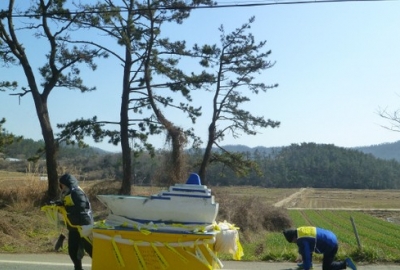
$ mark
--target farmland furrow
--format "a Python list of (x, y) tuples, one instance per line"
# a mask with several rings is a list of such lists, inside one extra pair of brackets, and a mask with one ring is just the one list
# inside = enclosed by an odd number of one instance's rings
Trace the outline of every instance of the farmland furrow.
[[(338, 211), (324, 211), (314, 210), (294, 211), (290, 211), (291, 216), (298, 216), (297, 221), (306, 221), (310, 224), (300, 224), (296, 223), (296, 226), (307, 225), (311, 225), (331, 230), (335, 233), (343, 246), (350, 246), (357, 247), (357, 240), (354, 234), (353, 226), (350, 221), (350, 217), (356, 213), (354, 212)], [(379, 220), (363, 213), (358, 212), (357, 215), (358, 225), (356, 225), (359, 237), (361, 238), (363, 247), (371, 248), (384, 256), (398, 257), (400, 246), (400, 241), (397, 237), (391, 236), (392, 232), (388, 234), (380, 227)], [(378, 227), (374, 227), (377, 223)]]
[[(397, 242), (390, 241), (386, 241), (385, 233), (381, 231), (373, 229), (370, 229), (370, 222), (374, 220), (368, 220), (370, 216), (366, 214), (360, 213), (359, 218), (362, 222), (360, 224), (356, 225), (359, 236), (363, 238), (365, 246), (369, 246), (375, 249), (379, 247), (381, 249), (386, 251), (386, 253), (397, 252), (398, 246)], [(342, 242), (350, 242), (352, 241), (345, 241), (352, 238), (354, 243), (356, 239), (354, 234), (349, 233), (354, 230), (350, 221), (351, 214), (354, 214), (354, 212), (348, 213), (350, 212), (332, 211), (320, 211), (319, 213), (325, 218), (329, 219), (334, 223), (338, 225), (338, 230), (340, 233), (340, 237), (342, 240)], [(344, 236), (344, 231), (349, 232)]]

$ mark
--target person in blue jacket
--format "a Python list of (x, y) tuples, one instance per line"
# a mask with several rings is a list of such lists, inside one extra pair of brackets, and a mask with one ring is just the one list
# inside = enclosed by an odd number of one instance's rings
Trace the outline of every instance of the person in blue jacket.
[(282, 232), (288, 242), (297, 244), (299, 253), (302, 257), (303, 261), (303, 270), (310, 270), (312, 267), (312, 256), (314, 252), (318, 254), (323, 254), (322, 270), (337, 270), (349, 268), (353, 270), (358, 269), (351, 258), (347, 258), (343, 261), (334, 261), (335, 257), (338, 251), (338, 241), (336, 235), (332, 232), (328, 230), (316, 227), (308, 226), (304, 226), (296, 229), (287, 229)]

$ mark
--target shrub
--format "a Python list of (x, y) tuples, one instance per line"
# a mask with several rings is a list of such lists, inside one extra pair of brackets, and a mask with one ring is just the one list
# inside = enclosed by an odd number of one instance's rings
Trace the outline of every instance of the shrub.
[(217, 194), (216, 196), (220, 206), (217, 219), (221, 221), (225, 220), (239, 227), (244, 233), (249, 232), (274, 231), (282, 231), (284, 228), (291, 227), (292, 222), (286, 209), (274, 207), (263, 202), (262, 199), (258, 197), (232, 196), (228, 194)]

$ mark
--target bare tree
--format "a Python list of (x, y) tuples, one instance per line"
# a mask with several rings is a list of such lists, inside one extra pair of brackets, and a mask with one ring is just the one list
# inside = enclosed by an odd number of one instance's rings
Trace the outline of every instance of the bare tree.
[(389, 121), (389, 125), (384, 125), (383, 127), (391, 131), (398, 132), (400, 132), (400, 109), (392, 111), (388, 111), (388, 109), (387, 108), (383, 109), (381, 107), (378, 111), (378, 115), (383, 118)]

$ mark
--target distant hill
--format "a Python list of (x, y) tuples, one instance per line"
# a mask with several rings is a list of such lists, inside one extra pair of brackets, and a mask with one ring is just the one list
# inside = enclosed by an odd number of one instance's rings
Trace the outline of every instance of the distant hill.
[(376, 157), (379, 158), (387, 160), (391, 160), (392, 159), (396, 160), (400, 162), (400, 141), (396, 141), (398, 142), (390, 143), (385, 143), (377, 145), (358, 147), (352, 148), (368, 154), (371, 154)]
[[(384, 143), (376, 145), (355, 147), (349, 148), (348, 149), (358, 150), (364, 153), (373, 155), (374, 157), (386, 160), (391, 160), (393, 159), (400, 162), (400, 141), (392, 143)], [(4, 158), (21, 158), (21, 156), (27, 157), (35, 155), (36, 150), (44, 146), (44, 142), (42, 140), (36, 141), (29, 139), (23, 139), (22, 141), (7, 147), (5, 153)], [(224, 148), (229, 151), (234, 152), (248, 152), (253, 153), (257, 151), (266, 155), (274, 155), (278, 153), (282, 150), (283, 146), (277, 147), (263, 147), (265, 146), (250, 147), (243, 145), (225, 145)], [(82, 149), (71, 146), (63, 146), (59, 157), (70, 157), (76, 155), (82, 155), (86, 156), (95, 154), (100, 155), (106, 155), (111, 153), (96, 147), (90, 147)]]
[[(384, 143), (376, 145), (348, 148), (351, 149), (360, 151), (364, 153), (373, 155), (374, 157), (386, 160), (391, 160), (393, 159), (400, 162), (400, 141), (392, 143)], [(260, 146), (251, 148), (247, 146), (241, 145), (227, 145), (223, 147), (228, 151), (237, 152), (250, 152), (252, 153), (256, 151), (263, 152), (267, 154), (273, 154), (279, 152), (283, 147), (266, 147)]]
[[(258, 165), (261, 174), (252, 171), (247, 175), (237, 175), (233, 170), (229, 170), (224, 164), (214, 163), (210, 165), (207, 177), (212, 185), (247, 185), (269, 187), (301, 187), (367, 189), (400, 189), (400, 141), (395, 143), (385, 143), (378, 145), (348, 148), (340, 147), (330, 144), (302, 143), (279, 147), (250, 147), (243, 145), (227, 145), (223, 147), (229, 151), (243, 153)], [(107, 154), (99, 149), (93, 147), (82, 149), (75, 147), (65, 146), (60, 149), (58, 160), (60, 167), (68, 169), (86, 180), (109, 179), (123, 179), (123, 170), (120, 153)], [(33, 168), (26, 162), (27, 158), (35, 154), (37, 149), (43, 146), (43, 142), (35, 142), (31, 140), (25, 140), (7, 147), (0, 159), (0, 170), (23, 172), (35, 170), (43, 172), (45, 167), (44, 160), (40, 160)], [(168, 180), (159, 178), (158, 172), (164, 168), (160, 162), (156, 162), (148, 155), (142, 155), (134, 160), (137, 165), (136, 176), (140, 180), (140, 184), (153, 184), (156, 178), (156, 183), (163, 183)], [(196, 162), (199, 152), (195, 151), (190, 167), (196, 169)], [(164, 153), (160, 152), (160, 157), (156, 160), (162, 160)], [(17, 159), (23, 162), (13, 162)]]
[[(28, 158), (32, 157), (36, 155), (39, 149), (44, 149), (44, 141), (42, 140), (35, 141), (31, 139), (23, 139), (20, 141), (4, 147), (4, 152), (1, 154), (6, 158), (15, 158), (24, 160)], [(104, 155), (111, 153), (96, 147), (80, 148), (76, 146), (62, 144), (60, 148), (59, 158), (72, 158), (77, 156), (81, 156)]]

